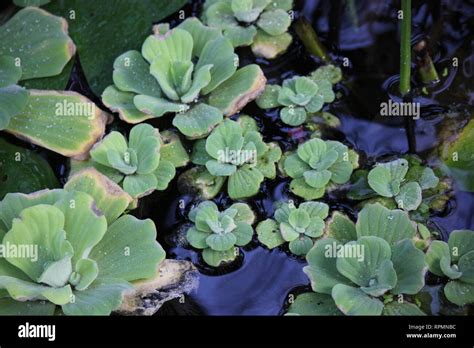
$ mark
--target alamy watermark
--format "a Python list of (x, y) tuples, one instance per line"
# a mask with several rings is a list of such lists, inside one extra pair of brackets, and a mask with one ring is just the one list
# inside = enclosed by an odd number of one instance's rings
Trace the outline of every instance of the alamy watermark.
[(33, 262), (36, 262), (38, 259), (38, 245), (28, 244), (12, 244), (7, 241), (6, 243), (0, 244), (0, 258), (22, 258), (29, 259)]
[(95, 115), (95, 109), (96, 107), (94, 103), (90, 102), (72, 102), (65, 99), (61, 102), (57, 102), (55, 105), (55, 116), (73, 116), (86, 117), (89, 119), (93, 119)]
[(225, 150), (218, 150), (218, 161), (222, 163), (230, 163), (236, 165), (245, 163), (250, 164), (257, 164), (257, 154), (256, 150), (230, 150), (229, 148), (225, 148)]
[(384, 117), (397, 117), (401, 116), (406, 117), (411, 117), (415, 120), (418, 120), (420, 117), (420, 103), (414, 102), (394, 102), (390, 99), (388, 102), (384, 102), (380, 103), (380, 115)]
[(344, 245), (334, 242), (329, 244), (325, 245), (324, 250), (324, 254), (326, 258), (354, 258), (360, 262), (364, 261), (365, 246), (360, 244), (346, 244)]

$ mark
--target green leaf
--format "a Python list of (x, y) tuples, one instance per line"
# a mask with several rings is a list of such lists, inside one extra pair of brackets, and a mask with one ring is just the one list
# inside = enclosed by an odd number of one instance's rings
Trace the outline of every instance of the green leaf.
[(22, 74), (21, 66), (17, 65), (14, 57), (10, 56), (0, 56), (0, 88), (6, 87), (11, 85), (15, 85), (20, 79)]
[(11, 119), (6, 131), (48, 149), (59, 153), (65, 156), (80, 159), (84, 158), (94, 143), (103, 136), (105, 130), (106, 116), (93, 102), (81, 95), (74, 92), (42, 91), (31, 90), (26, 107), (22, 112)]
[(16, 192), (29, 193), (41, 190), (47, 188), (55, 188), (60, 185), (52, 169), (46, 160), (34, 152), (30, 150), (7, 143), (4, 139), (0, 139), (0, 200), (9, 192)]
[(474, 232), (470, 230), (456, 230), (451, 232), (448, 242), (450, 254), (453, 262), (457, 262), (463, 255), (473, 250), (474, 250)]
[(218, 176), (230, 176), (236, 172), (237, 168), (234, 164), (223, 163), (216, 160), (210, 160), (206, 162), (206, 168), (209, 172), (211, 175)]
[(305, 235), (310, 237), (312, 238), (316, 238), (322, 236), (323, 233), (325, 228), (325, 224), (324, 220), (319, 217), (312, 217), (309, 225), (306, 229), (304, 233)]
[(165, 252), (161, 246), (156, 240), (156, 229), (152, 220), (139, 220), (134, 217), (129, 215), (125, 215), (116, 220), (108, 229), (105, 235), (98, 245), (91, 252), (89, 258), (97, 262), (99, 270), (99, 278), (116, 278), (131, 281), (142, 279), (149, 278), (155, 275), (159, 264), (165, 257)]
[(252, 25), (247, 27), (235, 26), (230, 26), (226, 27), (223, 31), (224, 36), (229, 39), (233, 46), (234, 47), (248, 46), (252, 44), (257, 33), (257, 30), (255, 26)]
[(280, 106), (280, 104), (278, 101), (278, 95), (281, 89), (281, 86), (277, 85), (267, 84), (263, 92), (256, 100), (257, 105), (261, 108), (264, 109), (274, 108)]
[(236, 243), (237, 239), (235, 235), (231, 233), (224, 234), (220, 234), (212, 233), (206, 238), (206, 242), (209, 247), (214, 250), (222, 252), (232, 248)]
[(284, 161), (284, 169), (286, 173), (286, 174), (292, 178), (298, 178), (302, 177), (305, 172), (311, 169), (311, 167), (305, 162), (295, 153), (294, 153), (287, 156)]
[(99, 315), (103, 316), (110, 315), (112, 311), (118, 309), (122, 301), (123, 293), (132, 288), (130, 284), (120, 279), (101, 279), (95, 281), (89, 288), (83, 291), (78, 291), (74, 293), (74, 302), (63, 305), (62, 308), (63, 312), (67, 315)]
[(235, 222), (244, 222), (249, 225), (252, 225), (255, 221), (255, 215), (251, 208), (246, 204), (244, 203), (234, 203), (227, 209), (235, 209), (237, 212), (233, 219), (234, 219)]
[(194, 101), (198, 97), (200, 92), (204, 88), (210, 83), (211, 79), (211, 70), (213, 66), (212, 64), (208, 64), (201, 67), (195, 72), (192, 84), (187, 93), (182, 96), (181, 99), (184, 103), (190, 103)]
[(138, 162), (137, 169), (137, 174), (148, 174), (156, 170), (160, 161), (160, 135), (158, 130), (147, 124), (139, 124), (141, 125), (134, 126), (130, 132), (129, 137), (129, 148), (135, 150)]
[(254, 231), (251, 225), (245, 222), (236, 222), (236, 227), (232, 232), (236, 237), (237, 239), (235, 243), (235, 245), (240, 246), (244, 246), (248, 244), (252, 240)]
[[(167, 2), (152, 0), (103, 0), (99, 3), (80, 0), (68, 0), (67, 2), (59, 1), (53, 1), (44, 7), (48, 11), (54, 14), (68, 19), (69, 32), (75, 43), (80, 54), (81, 64), (90, 86), (96, 95), (100, 95), (106, 87), (112, 84), (112, 75), (113, 63), (119, 55), (128, 50), (140, 50), (143, 42), (150, 32), (152, 25), (178, 10), (185, 4), (186, 0), (175, 0)], [(44, 79), (35, 81), (34, 88), (49, 89), (61, 89), (65, 88), (69, 78), (71, 68), (67, 68), (59, 77), (52, 79)], [(75, 11), (74, 19), (70, 18), (71, 8)], [(108, 49), (97, 49), (105, 47)]]
[(291, 314), (306, 315), (321, 315), (325, 316), (334, 315), (343, 315), (336, 306), (331, 296), (324, 294), (309, 292), (297, 296), (293, 303), (290, 306), (287, 313)]
[(280, 117), (283, 123), (287, 124), (291, 126), (298, 126), (304, 123), (307, 119), (307, 115), (305, 109), (302, 107), (286, 107), (280, 110)]
[(273, 36), (268, 34), (262, 30), (257, 30), (257, 34), (256, 34), (251, 47), (253, 54), (258, 57), (263, 57), (267, 59), (273, 59), (287, 51), (288, 47), (289, 47), (293, 40), (292, 36), (288, 33), (284, 33), (279, 35)]
[(320, 67), (310, 74), (310, 78), (317, 83), (322, 80), (328, 80), (333, 84), (335, 84), (339, 82), (342, 78), (342, 72), (340, 68), (335, 66), (331, 64), (329, 64)]
[(326, 144), (323, 140), (316, 138), (309, 140), (302, 144), (298, 146), (297, 153), (300, 159), (309, 164), (314, 164), (318, 163), (320, 159), (322, 159), (325, 154), (327, 150)]
[(206, 43), (203, 48), (195, 68), (197, 70), (207, 65), (212, 65), (211, 72), (211, 80), (202, 90), (202, 95), (207, 95), (233, 76), (237, 69), (235, 62), (235, 60), (239, 58), (234, 54), (234, 49), (229, 40), (223, 37), (219, 37)]
[(221, 251), (217, 251), (210, 249), (212, 248), (206, 248), (208, 249), (204, 249), (202, 254), (204, 261), (208, 264), (212, 266), (217, 267), (221, 265), (221, 263), (230, 262), (234, 260), (238, 254), (236, 252), (234, 248), (228, 249), (230, 250)]
[(460, 280), (467, 283), (474, 284), (474, 250), (471, 251), (465, 254), (460, 258), (458, 263), (459, 269), (462, 274), (460, 278)]
[(322, 97), (322, 98), (325, 103), (329, 103), (333, 102), (335, 98), (335, 94), (333, 91), (331, 82), (327, 80), (319, 80), (317, 84), (319, 88), (318, 89), (318, 95)]
[(193, 39), (193, 56), (196, 57), (200, 56), (205, 45), (209, 42), (215, 39), (221, 35), (220, 31), (216, 28), (211, 27), (203, 25), (200, 20), (195, 17), (190, 17), (185, 20), (178, 25), (178, 27), (185, 30), (190, 33)]
[(347, 216), (337, 211), (335, 211), (332, 216), (330, 221), (328, 225), (328, 236), (335, 239), (344, 244), (350, 241), (353, 241), (357, 239), (357, 235), (355, 225)]
[(65, 190), (70, 191), (79, 191), (87, 193), (94, 198), (94, 202), (97, 208), (103, 213), (109, 224), (115, 221), (119, 216), (123, 214), (132, 200), (132, 197), (124, 191), (115, 183), (93, 168), (86, 168), (77, 173), (70, 178), (64, 187)]
[(167, 161), (173, 164), (174, 167), (182, 167), (186, 165), (189, 161), (189, 156), (187, 151), (184, 147), (179, 137), (176, 133), (169, 130), (164, 130), (166, 131), (161, 132), (161, 137), (162, 143), (160, 151), (161, 159), (163, 161)]
[(119, 118), (125, 122), (135, 124), (154, 117), (154, 116), (142, 112), (135, 106), (134, 101), (135, 94), (121, 91), (114, 86), (108, 86), (104, 91), (102, 95), (102, 102), (110, 109), (114, 112), (116, 112), (119, 114)]
[(312, 247), (313, 246), (313, 242), (309, 237), (305, 236), (301, 236), (296, 239), (292, 240), (289, 244), (289, 250), (295, 255), (299, 256), (303, 256), (307, 254)]
[(252, 100), (256, 99), (265, 87), (266, 79), (260, 67), (255, 64), (250, 64), (238, 70), (229, 78), (210, 94), (209, 100), (209, 104), (217, 108), (222, 111), (224, 115), (231, 116), (239, 111)]
[(389, 244), (393, 244), (404, 239), (412, 239), (416, 233), (416, 228), (414, 223), (410, 220), (408, 215), (406, 212), (399, 210), (390, 210), (378, 203), (374, 204), (369, 204), (364, 207), (359, 214), (358, 220), (356, 224), (357, 235), (358, 237), (367, 236), (376, 236), (386, 240)]
[(396, 300), (385, 305), (383, 311), (382, 315), (397, 316), (422, 316), (427, 315), (421, 311), (419, 307), (414, 304), (407, 302), (400, 303)]
[(245, 198), (253, 196), (259, 192), (260, 186), (264, 179), (263, 174), (257, 169), (249, 165), (245, 165), (240, 168), (233, 174), (229, 177), (228, 182), (228, 192), (229, 196), (233, 199), (238, 199)]
[(113, 131), (108, 134), (99, 142), (94, 145), (90, 152), (91, 157), (94, 161), (99, 163), (103, 165), (111, 167), (108, 154), (112, 151), (117, 153), (123, 156), (128, 149), (128, 145), (126, 140), (124, 136), (120, 133), (116, 131)]
[(292, 180), (290, 184), (290, 189), (294, 194), (307, 200), (312, 200), (320, 198), (324, 195), (325, 191), (325, 187), (319, 188), (314, 188), (310, 186), (306, 183), (304, 178), (298, 178)]
[(2, 298), (0, 301), (0, 315), (5, 316), (46, 316), (53, 315), (55, 310), (55, 306), (53, 303), (44, 301), (30, 301), (22, 302), (14, 300), (10, 298)]
[(384, 240), (381, 238), (370, 236), (360, 238), (356, 241), (352, 241), (346, 244), (346, 246), (350, 246), (359, 251), (359, 252), (338, 257), (336, 263), (338, 272), (353, 282), (361, 287), (364, 287), (370, 285), (371, 280), (376, 277), (379, 269), (383, 263), (391, 258), (391, 252), (390, 245)]
[(307, 170), (303, 175), (305, 182), (310, 186), (317, 189), (320, 188), (324, 188), (329, 182), (331, 178), (332, 173), (330, 171), (326, 170), (319, 171), (313, 170)]
[(114, 63), (113, 80), (116, 87), (120, 90), (126, 92), (133, 92), (137, 94), (140, 94), (159, 97), (161, 96), (161, 91), (157, 81), (152, 76), (150, 73), (150, 66), (143, 58), (140, 52), (133, 50), (124, 53), (117, 58)]
[(344, 284), (349, 285), (351, 284), (349, 280), (340, 274), (336, 266), (337, 256), (337, 250), (341, 248), (342, 244), (334, 239), (328, 238), (324, 238), (316, 241), (313, 247), (306, 256), (306, 258), (308, 265), (303, 268), (304, 273), (307, 275), (311, 282), (311, 286), (314, 291), (319, 293), (330, 294), (333, 288), (336, 284)]
[(451, 279), (459, 279), (462, 275), (463, 274), (456, 269), (456, 268), (451, 265), (451, 261), (449, 257), (442, 257), (440, 261), (440, 266), (442, 270), (444, 275)]
[(155, 176), (157, 180), (156, 190), (165, 190), (168, 186), (171, 181), (175, 176), (176, 174), (176, 170), (174, 166), (171, 162), (167, 161), (161, 160), (158, 167), (157, 168), (154, 173)]
[(133, 98), (133, 102), (136, 108), (141, 112), (146, 115), (151, 115), (155, 117), (160, 117), (168, 113), (175, 113), (187, 111), (189, 108), (187, 105), (169, 101), (163, 98), (157, 98), (152, 96), (142, 95), (138, 95)]
[(276, 10), (266, 11), (262, 13), (257, 22), (257, 26), (268, 34), (272, 36), (280, 35), (287, 31), (291, 23), (291, 19), (289, 15), (286, 11), (279, 9), (274, 9)]
[(125, 178), (123, 182), (123, 189), (134, 198), (140, 198), (149, 194), (155, 190), (158, 184), (158, 180), (156, 175), (152, 173), (149, 174), (129, 175), (128, 174)]
[(439, 183), (439, 179), (431, 168), (427, 167), (428, 168), (424, 168), (421, 177), (418, 181), (420, 185), (422, 190), (430, 189), (433, 188), (437, 187), (438, 183)]
[(203, 249), (208, 248), (208, 244), (207, 244), (206, 240), (209, 235), (209, 232), (206, 232), (200, 231), (193, 227), (192, 227), (187, 230), (187, 232), (186, 237), (191, 246), (198, 249)]
[(84, 258), (79, 260), (76, 264), (75, 268), (75, 272), (74, 276), (77, 276), (78, 281), (73, 284), (76, 290), (83, 291), (87, 289), (97, 277), (99, 271), (97, 263), (93, 260)]
[(447, 243), (440, 241), (434, 240), (436, 241), (432, 241), (426, 253), (425, 260), (430, 272), (436, 275), (441, 277), (446, 276), (440, 266), (441, 260), (443, 258), (450, 258), (450, 253), (449, 248)]
[(408, 294), (413, 295), (419, 292), (425, 284), (425, 274), (427, 269), (425, 261), (425, 257), (423, 252), (415, 247), (412, 241), (405, 239), (392, 246), (392, 260), (397, 276), (397, 285), (390, 291), (394, 294)]
[(372, 298), (359, 289), (342, 284), (337, 284), (332, 291), (332, 296), (338, 308), (346, 315), (381, 315), (384, 307), (383, 303), (378, 299)]
[(387, 167), (378, 166), (369, 171), (368, 177), (368, 183), (371, 188), (380, 195), (384, 197), (394, 197), (397, 187), (392, 186), (392, 178), (390, 174), (390, 171)]
[(44, 271), (38, 279), (37, 282), (39, 283), (48, 285), (54, 288), (62, 287), (66, 285), (72, 272), (71, 255), (66, 255), (61, 259), (50, 263), (45, 267)]
[(474, 303), (474, 284), (465, 283), (461, 281), (455, 280), (456, 281), (451, 281), (446, 284), (444, 288), (444, 292), (448, 300), (453, 303), (459, 306), (463, 306), (467, 304), (471, 304)]
[(23, 111), (27, 103), (28, 99), (29, 92), (25, 89), (19, 86), (15, 85), (11, 85), (6, 87), (0, 87), (0, 130), (4, 130), (10, 123), (11, 118), (17, 115)]
[(37, 245), (37, 251), (35, 257), (26, 258), (24, 257), (6, 257), (7, 261), (21, 270), (36, 282), (40, 278), (46, 266), (51, 262), (57, 261), (61, 259), (65, 256), (73, 252), (71, 245), (66, 240), (66, 236), (64, 232), (65, 222), (65, 217), (61, 210), (53, 206), (42, 204), (34, 206), (24, 209), (19, 216), (19, 218), (13, 220), (12, 228), (7, 233), (3, 240), (3, 244), (20, 245)]
[(268, 248), (272, 249), (285, 243), (285, 241), (282, 237), (277, 222), (271, 219), (266, 219), (258, 224), (256, 229), (257, 233), (258, 240)]
[(28, 7), (17, 12), (7, 23), (3, 25), (0, 34), (0, 55), (7, 55), (20, 59), (22, 72), (21, 80), (53, 76), (60, 74), (64, 67), (74, 54), (76, 49), (74, 44), (67, 33), (67, 22), (62, 18), (54, 16), (47, 12), (38, 8)]
[(416, 210), (422, 202), (422, 190), (420, 186), (417, 182), (409, 182), (401, 187), (399, 194), (394, 198), (397, 202), (399, 208), (405, 210), (409, 211)]
[(92, 197), (83, 192), (75, 191), (69, 193), (55, 203), (55, 206), (61, 210), (64, 215), (65, 220), (64, 227), (64, 231), (66, 231), (66, 237), (73, 247), (74, 253), (72, 260), (74, 265), (80, 258), (87, 258), (92, 248), (98, 244), (106, 232), (107, 228), (107, 220), (100, 210), (97, 210), (95, 203)]
[(173, 125), (178, 128), (180, 132), (190, 138), (198, 138), (203, 137), (210, 133), (213, 128), (222, 121), (223, 117), (221, 112), (216, 108), (206, 104), (201, 103), (193, 107), (189, 110), (183, 113), (178, 113), (173, 120)]

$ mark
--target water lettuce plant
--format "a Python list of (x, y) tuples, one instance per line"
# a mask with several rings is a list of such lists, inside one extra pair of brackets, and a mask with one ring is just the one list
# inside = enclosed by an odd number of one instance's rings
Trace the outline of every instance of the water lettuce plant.
[(357, 156), (354, 152), (349, 150), (347, 146), (337, 141), (326, 141), (317, 138), (313, 138), (299, 145), (296, 152), (285, 153), (282, 168), (285, 174), (292, 178), (290, 185), (290, 190), (295, 194), (307, 200), (317, 199), (323, 196), (327, 187), (331, 184), (344, 184), (349, 180), (353, 170), (358, 164)]
[(221, 29), (223, 33), (232, 43), (234, 47), (245, 46), (250, 46), (255, 55), (264, 57), (268, 59), (272, 59), (286, 51), (292, 41), (292, 37), (288, 32), (292, 19), (290, 12), (294, 4), (292, 0), (206, 0), (204, 4), (202, 18), (207, 25)]
[(225, 210), (220, 213), (217, 206), (213, 201), (204, 201), (190, 211), (189, 219), (195, 224), (187, 230), (186, 238), (192, 247), (202, 250), (202, 257), (207, 264), (212, 266), (217, 267), (223, 263), (233, 261), (239, 254), (239, 250), (238, 246), (245, 246), (252, 240), (253, 232), (252, 224), (255, 222), (255, 216), (251, 209), (247, 204), (241, 203), (235, 203)]
[(258, 65), (252, 64), (237, 70), (239, 60), (230, 41), (224, 37), (219, 29), (204, 26), (197, 18), (189, 18), (172, 30), (167, 23), (155, 26), (154, 33), (144, 41), (141, 52), (129, 50), (115, 60), (113, 76), (114, 85), (107, 87), (102, 96), (103, 102), (112, 110), (119, 113), (120, 118), (129, 123), (138, 123), (150, 118), (161, 117), (167, 114), (174, 114), (173, 125), (189, 138), (201, 138), (205, 136), (227, 116), (233, 115), (261, 93), (266, 81), (262, 71)]
[[(425, 314), (406, 296), (417, 294), (424, 286), (424, 277), (427, 270), (424, 253), (415, 247), (413, 240), (416, 232), (415, 225), (409, 218), (408, 214), (401, 210), (390, 210), (379, 204), (368, 204), (359, 214), (356, 224), (342, 215), (336, 215), (330, 224), (327, 237), (317, 240), (307, 255), (308, 266), (303, 269), (310, 279), (312, 289), (315, 294), (308, 294), (303, 297), (298, 296), (289, 309), (289, 313), (320, 315), (338, 314), (353, 315), (421, 315)], [(300, 312), (303, 307), (304, 313)]]
[(409, 162), (405, 159), (398, 159), (390, 162), (379, 163), (369, 172), (367, 177), (369, 186), (378, 194), (383, 197), (394, 198), (399, 208), (409, 211), (417, 209), (422, 202), (422, 191), (434, 188), (438, 185), (439, 179), (430, 167), (425, 167), (415, 173), (412, 173), (407, 177), (409, 169)]
[(165, 258), (165, 252), (156, 241), (156, 230), (152, 220), (141, 220), (129, 215), (122, 215), (132, 199), (115, 184), (92, 168), (74, 176), (65, 189), (45, 190), (30, 194), (10, 193), (0, 202), (0, 236), (5, 257), (0, 258), (0, 313), (4, 315), (49, 315), (60, 313), (68, 315), (108, 315), (120, 306), (124, 292), (131, 288), (130, 282), (155, 276), (158, 264)]
[(177, 166), (184, 166), (188, 160), (188, 155), (182, 146), (178, 137), (174, 137), (174, 144), (170, 148), (170, 143), (166, 144), (158, 130), (147, 124), (138, 124), (131, 129), (128, 140), (119, 132), (113, 131), (106, 135), (101, 141), (94, 145), (90, 152), (90, 161), (72, 163), (72, 174), (87, 166), (94, 167), (120, 185), (129, 194), (134, 198), (140, 198), (149, 194), (156, 190), (165, 190), (175, 175)]
[(29, 90), (19, 84), (24, 84), (31, 80), (60, 74), (64, 67), (75, 53), (76, 48), (67, 32), (67, 23), (64, 18), (54, 16), (39, 8), (27, 7), (19, 11), (0, 28), (0, 129), (13, 134), (18, 137), (69, 157), (84, 158), (92, 145), (104, 134), (107, 115), (103, 112), (91, 101), (78, 93), (72, 92), (41, 90)]
[(474, 303), (474, 231), (468, 230), (456, 230), (451, 232), (447, 243), (443, 241), (433, 241), (430, 246), (426, 254), (426, 261), (430, 272), (440, 277), (446, 277), (450, 280), (444, 287), (444, 294), (449, 301), (459, 306)]
[(309, 116), (313, 115), (321, 110), (324, 104), (333, 102), (335, 98), (335, 94), (333, 91), (333, 84), (338, 82), (341, 77), (340, 69), (331, 65), (327, 65), (319, 68), (307, 77), (303, 76), (297, 76), (284, 80), (282, 85), (267, 84), (264, 91), (256, 100), (258, 106), (263, 109), (281, 107), (280, 113), (280, 117), (283, 123), (292, 126), (297, 126), (301, 125), (307, 121)]
[(313, 245), (315, 240), (323, 235), (325, 228), (325, 224), (324, 219), (328, 216), (329, 210), (329, 206), (323, 202), (302, 202), (297, 208), (294, 203), (280, 202), (276, 204), (277, 208), (274, 214), (274, 219), (266, 219), (258, 224), (256, 230), (259, 241), (271, 249), (288, 242), (289, 250), (294, 254), (299, 256), (306, 255)]
[[(184, 173), (180, 185), (182, 189), (187, 190), (184, 186), (189, 186), (193, 190), (198, 191), (201, 196), (207, 199), (214, 197), (220, 190), (227, 179), (227, 192), (232, 199), (248, 198), (257, 194), (264, 179), (268, 178), (272, 179), (276, 177), (276, 164), (281, 156), (281, 150), (277, 143), (265, 143), (254, 120), (248, 116), (243, 115), (236, 121), (228, 119), (214, 129), (207, 139), (199, 140), (195, 144), (191, 158), (192, 163), (202, 166)], [(213, 184), (207, 185), (201, 185), (203, 180)]]

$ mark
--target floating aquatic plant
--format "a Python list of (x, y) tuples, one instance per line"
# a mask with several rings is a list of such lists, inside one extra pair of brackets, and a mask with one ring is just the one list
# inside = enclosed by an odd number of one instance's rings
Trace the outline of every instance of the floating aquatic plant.
[(342, 143), (335, 141), (325, 141), (317, 138), (313, 138), (299, 145), (297, 151), (285, 154), (282, 167), (285, 174), (292, 178), (290, 188), (293, 193), (307, 200), (317, 199), (323, 196), (329, 184), (344, 184), (349, 180), (353, 170), (357, 165), (358, 160), (357, 155)]
[(277, 143), (265, 143), (253, 119), (245, 115), (240, 117), (238, 121), (226, 120), (212, 131), (208, 138), (196, 142), (191, 158), (192, 162), (202, 167), (185, 172), (181, 178), (181, 190), (197, 190), (201, 196), (207, 199), (214, 197), (220, 190), (227, 179), (227, 192), (231, 198), (236, 199), (251, 197), (258, 193), (261, 185), (265, 178), (276, 178), (276, 164), (281, 156), (281, 150)]
[(133, 127), (127, 140), (122, 134), (116, 131), (112, 131), (93, 147), (90, 152), (91, 159), (84, 162), (72, 162), (72, 174), (85, 167), (92, 166), (122, 186), (124, 190), (134, 198), (139, 198), (147, 195), (156, 190), (165, 190), (175, 175), (176, 167), (185, 165), (188, 160), (188, 156), (182, 146), (178, 137), (174, 137), (172, 147), (164, 141), (158, 130), (147, 124), (141, 124)]
[(202, 256), (205, 262), (211, 266), (218, 267), (221, 263), (233, 261), (239, 254), (238, 246), (245, 246), (252, 240), (253, 232), (252, 224), (254, 223), (255, 218), (254, 214), (248, 205), (243, 203), (235, 203), (221, 213), (218, 208), (212, 201), (204, 201), (190, 211), (189, 218), (195, 225), (188, 229), (186, 237), (190, 245), (198, 249), (202, 249)]
[(1, 27), (0, 34), (0, 128), (21, 138), (66, 156), (83, 159), (92, 145), (104, 134), (107, 117), (92, 101), (75, 92), (28, 90), (17, 84), (22, 81), (58, 75), (75, 53), (75, 46), (67, 33), (67, 22), (62, 18), (54, 16), (38, 8), (28, 7), (19, 11)]
[(304, 255), (312, 248), (315, 240), (323, 235), (325, 228), (325, 224), (324, 219), (328, 216), (329, 208), (327, 204), (319, 202), (305, 202), (296, 207), (294, 203), (289, 203), (281, 202), (276, 204), (277, 208), (274, 214), (274, 219), (267, 219), (259, 223), (256, 229), (259, 241), (271, 249), (288, 242), (289, 250), (294, 254), (299, 256)]
[(424, 285), (424, 276), (427, 270), (424, 253), (415, 247), (413, 240), (416, 232), (415, 225), (409, 218), (407, 213), (400, 210), (390, 210), (378, 204), (365, 206), (360, 213), (356, 224), (341, 215), (335, 216), (329, 226), (328, 236), (316, 241), (314, 246), (307, 254), (308, 265), (303, 269), (310, 279), (312, 289), (315, 294), (310, 293), (303, 296), (298, 296), (289, 309), (289, 313), (320, 315), (342, 314), (349, 315), (421, 315), (425, 314), (414, 304), (410, 302), (406, 296), (418, 293)]
[(165, 252), (156, 241), (156, 230), (152, 220), (139, 220), (129, 215), (121, 216), (132, 199), (115, 184), (99, 173), (91, 169), (75, 176), (65, 189), (45, 190), (30, 194), (10, 193), (0, 202), (0, 234), (4, 250), (30, 250), (29, 254), (8, 253), (0, 259), (0, 287), (2, 294), (0, 301), (0, 312), (5, 315), (25, 315), (32, 314), (51, 315), (59, 311), (67, 315), (107, 315), (120, 306), (124, 292), (132, 286), (129, 282), (154, 276), (158, 265), (165, 258)]
[(168, 24), (160, 24), (154, 28), (154, 34), (148, 37), (143, 44), (141, 52), (129, 51), (118, 57), (115, 62), (113, 75), (114, 85), (107, 88), (102, 95), (103, 102), (112, 110), (119, 113), (120, 118), (130, 123), (138, 123), (150, 118), (161, 117), (167, 114), (174, 114), (173, 123), (183, 134), (191, 138), (200, 138), (205, 136), (227, 116), (233, 115), (261, 93), (264, 87), (266, 80), (259, 66), (254, 64), (238, 69), (238, 58), (230, 41), (222, 35), (220, 30), (204, 26), (197, 18), (190, 18), (171, 30)]
[(474, 231), (468, 230), (457, 230), (451, 232), (447, 243), (443, 241), (433, 241), (428, 250), (426, 256), (426, 261), (430, 272), (440, 277), (446, 277), (450, 280), (444, 287), (444, 294), (449, 301), (457, 305), (462, 306), (474, 303)]
[(333, 84), (338, 82), (341, 77), (341, 70), (332, 65), (328, 65), (319, 68), (307, 77), (301, 76), (297, 76), (284, 80), (282, 86), (269, 84), (265, 88), (264, 92), (258, 97), (256, 101), (259, 107), (264, 109), (282, 107), (280, 111), (280, 117), (283, 123), (293, 126), (299, 126), (307, 121), (309, 115), (313, 115), (321, 110), (325, 103), (330, 103), (335, 100), (335, 95), (333, 91)]
[(292, 20), (290, 12), (293, 6), (293, 0), (206, 0), (203, 7), (203, 21), (210, 26), (222, 29), (224, 36), (228, 38), (232, 43), (234, 47), (245, 46), (250, 46), (255, 55), (264, 57), (268, 59), (272, 59), (286, 51), (292, 41), (292, 36), (287, 32)]

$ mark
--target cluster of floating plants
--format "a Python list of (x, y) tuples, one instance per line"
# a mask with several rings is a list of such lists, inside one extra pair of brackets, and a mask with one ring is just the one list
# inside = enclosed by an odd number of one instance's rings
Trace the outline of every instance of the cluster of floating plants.
[[(305, 36), (305, 22), (296, 23), (293, 0), (205, 0), (196, 16), (163, 22), (164, 14), (137, 39), (125, 40), (100, 70), (106, 69), (107, 77), (85, 95), (59, 87), (51, 88), (48, 79), (70, 73), (72, 57), (87, 50), (87, 42), (70, 38), (66, 19), (36, 7), (50, 1), (15, 1), (14, 12), (0, 20), (0, 129), (5, 139), (0, 139), (0, 315), (107, 315), (125, 309), (124, 298), (155, 282), (167, 268), (165, 248), (160, 245), (164, 233), (173, 234), (195, 256), (193, 269), (228, 272), (228, 267), (245, 257), (245, 248), (261, 247), (270, 255), (278, 249), (300, 264), (310, 285), (281, 311), (288, 315), (426, 315), (423, 297), (430, 276), (442, 284), (442, 296), (454, 307), (474, 305), (474, 231), (452, 230), (446, 238), (431, 217), (448, 209), (454, 183), (472, 192), (473, 125), (469, 122), (458, 137), (443, 144), (436, 160), (424, 161), (414, 153), (370, 158), (338, 133), (339, 120), (327, 111), (345, 97), (341, 87), (351, 88), (337, 60), (331, 61), (313, 32)], [(174, 231), (157, 231), (154, 220), (142, 218), (142, 211), (168, 209), (160, 204), (147, 208), (148, 199), (169, 194), (172, 186), (191, 199), (182, 208), (184, 219)], [(268, 83), (261, 61), (271, 67), (299, 39), (319, 65), (306, 74), (285, 75)], [(284, 197), (273, 197), (262, 213), (256, 198), (274, 182), (284, 183)], [(39, 154), (43, 153), (68, 160), (58, 181), (56, 170)], [(268, 115), (291, 141), (270, 134), (260, 114)], [(183, 7), (184, 0), (172, 5), (161, 5), (168, 16)], [(31, 257), (11, 252), (30, 245)], [(84, 68), (85, 78), (99, 78), (100, 72), (95, 71), (93, 77)], [(315, 127), (317, 118), (323, 119), (324, 127)], [(350, 200), (353, 210), (338, 201)], [(33, 144), (27, 147), (14, 137)], [(402, 70), (400, 86), (407, 79)], [(240, 56), (247, 49), (246, 61)]]

